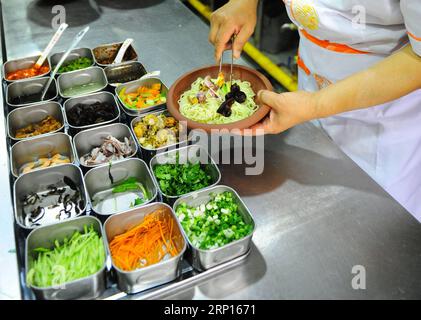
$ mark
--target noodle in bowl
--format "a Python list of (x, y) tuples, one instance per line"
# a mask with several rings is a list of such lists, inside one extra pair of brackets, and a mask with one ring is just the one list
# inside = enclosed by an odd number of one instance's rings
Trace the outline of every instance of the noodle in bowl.
[[(211, 96), (211, 93), (207, 92), (206, 101), (202, 103), (198, 102), (193, 104), (189, 101), (189, 97), (196, 96), (200, 91), (200, 87), (204, 80), (205, 79), (200, 77), (195, 81), (193, 82), (190, 89), (180, 96), (178, 102), (180, 107), (180, 111), (183, 116), (198, 122), (210, 124), (221, 124), (235, 122), (250, 117), (258, 108), (258, 107), (254, 100), (255, 98), (255, 94), (251, 86), (250, 82), (247, 81), (233, 80), (233, 83), (239, 85), (240, 89), (247, 95), (246, 101), (242, 103), (234, 102), (232, 106), (232, 116), (226, 117), (218, 113), (217, 111), (224, 99), (225, 101), (225, 93), (220, 89), (214, 91), (223, 99)], [(210, 79), (215, 83), (217, 79)]]
[(167, 95), (167, 108), (170, 114), (178, 120), (186, 123), (188, 129), (201, 129), (210, 133), (214, 130), (220, 130), (247, 129), (260, 121), (269, 113), (270, 109), (267, 105), (258, 105), (255, 100), (257, 92), (261, 90), (273, 90), (271, 83), (263, 74), (249, 67), (241, 65), (233, 65), (232, 88), (230, 84), (229, 77), (231, 66), (223, 63), (222, 68), (223, 75), (228, 79), (221, 82), (218, 64), (195, 69), (184, 74), (175, 81), (170, 88)]

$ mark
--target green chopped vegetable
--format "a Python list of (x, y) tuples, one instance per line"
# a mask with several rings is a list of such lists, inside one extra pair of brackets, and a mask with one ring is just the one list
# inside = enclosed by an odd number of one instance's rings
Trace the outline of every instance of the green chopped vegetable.
[(62, 73), (83, 69), (89, 67), (93, 64), (93, 60), (89, 58), (85, 57), (81, 57), (63, 64), (59, 69), (58, 72)]
[(154, 166), (153, 170), (163, 193), (170, 196), (175, 196), (185, 194), (208, 186), (212, 184), (212, 176), (209, 174), (208, 165), (203, 165), (199, 163), (191, 164), (193, 163), (180, 164), (177, 158), (177, 162), (172, 164), (159, 164)]
[(121, 193), (134, 190), (141, 190), (146, 200), (148, 200), (149, 196), (147, 191), (144, 187), (142, 183), (138, 182), (136, 178), (134, 177), (130, 177), (119, 184), (112, 189), (113, 194), (114, 193)]
[(134, 207), (140, 205), (144, 203), (144, 200), (140, 198), (136, 198), (130, 205), (130, 207)]
[(106, 255), (102, 238), (95, 230), (91, 224), (89, 227), (85, 224), (83, 234), (77, 231), (69, 238), (65, 238), (61, 243), (55, 239), (53, 248), (37, 248), (33, 250), (38, 255), (31, 264), (27, 277), (27, 284), (42, 287), (57, 286), (64, 283), (91, 275), (99, 271), (104, 265)]
[(231, 191), (217, 194), (212, 194), (209, 202), (196, 207), (189, 206), (183, 202), (176, 208), (176, 214), (191, 243), (198, 248), (207, 250), (217, 248), (244, 237), (251, 233), (253, 229), (253, 225), (245, 222), (238, 210), (238, 206)]

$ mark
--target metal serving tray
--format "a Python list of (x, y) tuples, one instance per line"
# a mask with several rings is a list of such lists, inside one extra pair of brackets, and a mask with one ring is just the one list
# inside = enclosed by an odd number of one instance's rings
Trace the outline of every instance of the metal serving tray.
[(93, 165), (84, 165), (80, 163), (80, 158), (91, 151), (92, 149), (101, 145), (103, 141), (108, 135), (111, 135), (122, 142), (126, 136), (129, 139), (133, 152), (128, 158), (135, 156), (138, 150), (137, 145), (133, 136), (128, 126), (124, 124), (120, 123), (116, 123), (82, 131), (75, 135), (73, 142), (75, 153), (80, 164), (82, 168), (89, 169), (103, 164)]
[[(65, 123), (63, 111), (61, 106), (58, 102), (51, 101), (50, 102), (40, 103), (24, 107), (21, 107), (11, 111), (7, 117), (7, 127), (8, 135), (12, 140), (17, 141), (25, 140), (43, 136), (64, 130)], [(23, 138), (16, 138), (15, 133), (17, 129), (23, 128), (31, 124), (39, 122), (46, 118), (49, 114), (62, 123), (62, 126), (58, 129), (45, 134), (38, 135), (33, 137)]]
[[(116, 214), (123, 211), (116, 211), (111, 214), (107, 214), (93, 209), (92, 200), (93, 196), (97, 193), (111, 188), (121, 182), (131, 177), (137, 178), (144, 186), (148, 194), (149, 200), (137, 207), (143, 206), (155, 200), (157, 196), (157, 189), (147, 164), (143, 160), (135, 158), (130, 158), (112, 164), (111, 166), (108, 164), (104, 164), (94, 168), (86, 173), (84, 178), (91, 206), (91, 212), (97, 215), (100, 220), (103, 221), (112, 214)], [(113, 180), (113, 184), (110, 179), (110, 174)]]
[[(31, 247), (27, 242), (29, 238), (35, 246), (45, 245), (41, 242), (49, 239), (50, 234), (64, 234), (65, 230), (73, 230), (82, 224), (79, 220), (86, 219), (97, 220), (93, 217), (74, 217), (57, 223), (36, 227), (33, 232), (34, 236), (28, 238), (31, 228), (24, 228), (16, 221), (18, 226), (15, 230), (21, 287), (23, 299), (87, 299), (94, 298), (110, 300), (119, 299), (149, 299), (164, 298), (179, 291), (204, 282), (210, 278), (226, 272), (245, 262), (250, 252), (204, 271), (198, 271), (188, 261), (190, 253), (186, 251), (178, 263), (177, 277), (171, 281), (157, 286), (150, 284), (135, 288), (136, 294), (128, 294), (119, 290), (117, 285), (115, 268), (111, 273), (105, 267), (95, 275), (66, 284), (66, 290), (57, 291), (52, 288), (27, 288), (25, 281), (25, 269), (31, 256), (27, 253)], [(59, 103), (51, 102), (33, 102), (31, 106), (21, 105), (5, 105), (5, 110), (20, 107), (8, 114), (8, 130), (10, 134), (9, 146), (8, 150), (11, 152), (11, 146), (16, 140), (12, 137), (14, 129), (28, 124), (30, 120), (35, 119), (37, 113), (42, 119), (46, 109), (49, 112), (56, 112), (57, 118), (65, 123), (65, 117)], [(72, 164), (64, 164), (42, 170), (37, 170), (21, 176), (13, 183), (14, 179), (11, 171), (10, 178), (11, 188), (14, 192), (14, 199), (17, 200), (15, 187), (20, 180), (19, 194), (25, 188), (34, 188), (49, 181), (56, 181), (57, 176), (63, 177), (63, 168), (72, 167), (71, 173), (65, 171), (66, 175), (80, 177), (84, 188), (84, 181), (81, 176), (79, 168)], [(4, 81), (3, 86), (5, 101), (7, 102), (7, 94), (16, 92), (20, 94), (23, 89), (28, 90), (42, 85), (46, 78), (38, 77), (19, 81), (10, 85), (18, 84), (20, 85), (9, 92)], [(99, 131), (113, 124), (85, 130), (87, 134), (82, 136), (83, 140), (90, 141), (95, 129)], [(33, 141), (43, 138), (50, 141), (50, 136), (67, 136), (63, 133), (51, 133), (29, 138)], [(86, 208), (84, 212), (89, 215), (94, 213), (86, 199)], [(138, 210), (155, 205), (156, 203), (150, 203), (145, 206), (134, 208)], [(215, 172), (218, 182), (221, 176), (217, 166)], [(42, 111), (34, 111), (38, 106), (42, 106)], [(54, 89), (58, 92), (57, 84), (54, 80)], [(157, 111), (161, 108), (153, 107), (151, 111)], [(73, 147), (73, 152), (77, 158), (75, 145)], [(98, 169), (107, 167), (107, 165), (99, 165)], [(125, 213), (120, 213), (111, 217), (115, 218)], [(43, 238), (35, 236), (39, 231)], [(137, 146), (132, 134), (133, 145)], [(118, 161), (112, 165), (117, 168)], [(85, 190), (85, 199), (89, 198)], [(16, 146), (15, 151), (22, 148)], [(126, 126), (123, 124), (114, 124), (120, 126)], [(76, 165), (80, 166), (79, 162), (75, 161)], [(7, 157), (11, 160), (11, 153)], [(108, 256), (108, 263), (112, 262)], [(86, 170), (91, 168), (81, 167)], [(136, 114), (129, 117), (139, 116)], [(156, 198), (160, 199), (159, 193)], [(61, 127), (58, 131), (65, 129)], [(17, 210), (15, 209), (15, 219)]]
[(221, 177), (221, 174), (215, 162), (204, 148), (197, 145), (188, 146), (162, 153), (160, 153), (153, 157), (150, 162), (150, 167), (153, 177), (158, 188), (163, 197), (164, 201), (171, 205), (180, 197), (186, 195), (199, 191), (195, 191), (186, 194), (175, 196), (165, 194), (161, 189), (157, 178), (154, 173), (154, 167), (158, 164), (175, 163), (178, 154), (180, 163), (188, 163), (186, 162), (195, 163), (199, 162), (202, 164), (208, 165), (208, 169), (213, 181), (207, 188), (217, 185), (220, 181)]
[(35, 257), (33, 250), (39, 247), (52, 248), (55, 240), (61, 241), (72, 236), (75, 231), (83, 232), (85, 225), (92, 225), (96, 232), (101, 236), (104, 243), (104, 248), (106, 257), (102, 268), (92, 275), (65, 283), (58, 286), (44, 287), (30, 286), (37, 299), (51, 300), (80, 299), (94, 299), (101, 295), (106, 290), (106, 273), (107, 255), (106, 244), (102, 230), (101, 222), (94, 217), (86, 216), (51, 225), (44, 226), (34, 230), (30, 233), (26, 241), (25, 266), (26, 264), (25, 275), (28, 274), (29, 267)]
[[(65, 119), (69, 127), (69, 130), (72, 135), (82, 130), (88, 129), (116, 122), (118, 122), (120, 115), (120, 110), (114, 95), (108, 92), (103, 91), (86, 95), (69, 99), (65, 101), (63, 106)], [(89, 125), (83, 126), (78, 126), (72, 125), (69, 121), (67, 116), (67, 112), (72, 109), (75, 105), (79, 103), (84, 104), (92, 104), (97, 102), (107, 102), (113, 107), (115, 116), (113, 119), (106, 121)]]
[(178, 255), (169, 259), (156, 264), (130, 271), (124, 271), (117, 267), (112, 259), (112, 266), (116, 272), (117, 280), (117, 285), (120, 290), (131, 294), (152, 288), (174, 280), (181, 274), (180, 263), (183, 257), (184, 252), (186, 248), (186, 243), (179, 222), (171, 208), (167, 205), (163, 203), (153, 203), (146, 206), (134, 209), (108, 218), (104, 225), (104, 238), (107, 239), (107, 248), (109, 251), (109, 244), (114, 237), (127, 231), (142, 222), (145, 216), (157, 210), (164, 210), (164, 215), (174, 220), (174, 228), (173, 230), (176, 234), (175, 245), (179, 251)]
[[(4, 63), (2, 69), (3, 80), (8, 82), (9, 83), (23, 80), (24, 79), (18, 80), (7, 80), (5, 76), (9, 73), (17, 70), (31, 68), (37, 61), (40, 56), (38, 55), (34, 56), (22, 58), (18, 59), (10, 60)], [(39, 75), (33, 77), (27, 78), (25, 79), (32, 79), (42, 77), (47, 75), (50, 73), (51, 67), (48, 60), (47, 60), (43, 63), (49, 66), (49, 71)]]
[[(98, 67), (92, 67), (84, 69), (69, 72), (61, 74), (57, 79), (58, 86), (58, 90), (61, 97), (65, 99), (75, 97), (83, 96), (92, 93), (100, 91), (107, 87), (107, 80), (104, 72), (102, 68)], [(81, 94), (73, 95), (66, 95), (62, 92), (70, 87), (85, 85), (94, 82), (100, 83), (100, 87), (87, 91)]]
[(185, 259), (182, 261), (181, 274), (177, 279), (169, 283), (134, 294), (126, 294), (125, 292), (121, 292), (115, 285), (107, 289), (101, 297), (98, 298), (105, 300), (141, 300), (164, 299), (199, 284), (203, 283), (212, 278), (227, 272), (237, 267), (246, 262), (250, 254), (253, 250), (253, 245), (249, 252), (237, 258), (204, 271), (197, 271), (189, 265)]
[[(63, 63), (63, 65), (68, 63), (79, 58), (84, 57), (88, 58), (92, 60), (92, 64), (89, 67), (93, 66), (95, 63), (92, 51), (90, 48), (78, 48), (71, 51), (68, 56)], [(49, 58), (49, 62), (50, 64), (54, 69), (64, 54), (66, 52), (62, 52), (54, 53)], [(68, 72), (57, 72), (57, 76), (58, 75)], [(79, 70), (83, 70), (84, 69), (79, 69)]]
[(164, 103), (159, 104), (152, 106), (140, 109), (141, 110), (133, 110), (126, 107), (124, 103), (120, 98), (119, 94), (123, 88), (127, 88), (126, 89), (125, 93), (130, 93), (136, 91), (138, 87), (143, 86), (150, 86), (157, 83), (161, 83), (161, 91), (166, 95), (168, 92), (168, 88), (159, 78), (153, 77), (148, 78), (136, 80), (122, 84), (116, 87), (115, 92), (117, 98), (124, 113), (131, 117), (135, 117), (149, 112), (158, 110), (164, 108), (166, 104)]
[(245, 237), (215, 249), (206, 250), (195, 247), (190, 241), (183, 228), (184, 235), (189, 244), (189, 249), (190, 253), (189, 260), (194, 268), (200, 271), (206, 270), (236, 258), (245, 254), (250, 250), (251, 242), (255, 227), (255, 222), (250, 212), (236, 191), (228, 186), (220, 185), (200, 190), (181, 197), (173, 204), (174, 212), (181, 203), (185, 203), (189, 206), (193, 206), (195, 207), (206, 203), (211, 200), (211, 193), (219, 194), (223, 192), (231, 192), (234, 196), (235, 201), (238, 206), (238, 211), (241, 215), (246, 223), (254, 225), (251, 233)]
[[(35, 161), (44, 157), (50, 157), (57, 153), (68, 157), (71, 163), (75, 162), (75, 157), (70, 136), (64, 133), (57, 133), (20, 141), (11, 147), (11, 159), (10, 159), (12, 174), (16, 177), (20, 176), (19, 170), (21, 166), (29, 162)], [(38, 168), (31, 171), (41, 170), (44, 168)]]
[(118, 64), (114, 65), (110, 65), (104, 68), (104, 71), (106, 75), (109, 86), (113, 87), (117, 87), (123, 83), (127, 83), (128, 82), (116, 83), (110, 83), (112, 82), (120, 77), (126, 73), (132, 73), (138, 78), (132, 81), (138, 80), (143, 76), (147, 74), (147, 72), (145, 68), (140, 62), (136, 61), (132, 61), (130, 62), (125, 62)]

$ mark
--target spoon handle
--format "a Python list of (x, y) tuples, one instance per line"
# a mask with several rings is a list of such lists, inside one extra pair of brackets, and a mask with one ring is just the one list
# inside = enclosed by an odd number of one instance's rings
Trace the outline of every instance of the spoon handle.
[(40, 68), (43, 64), (52, 49), (58, 41), (63, 33), (67, 28), (69, 24), (64, 23), (59, 26), (59, 27), (56, 32), (51, 39), (47, 46), (42, 53), (39, 58), (36, 62), (34, 66), (36, 68)]
[(234, 54), (233, 49), (234, 45), (234, 41), (236, 37), (236, 34), (233, 34), (231, 38), (231, 57), (230, 74), (230, 88), (232, 85), (233, 70), (234, 58)]

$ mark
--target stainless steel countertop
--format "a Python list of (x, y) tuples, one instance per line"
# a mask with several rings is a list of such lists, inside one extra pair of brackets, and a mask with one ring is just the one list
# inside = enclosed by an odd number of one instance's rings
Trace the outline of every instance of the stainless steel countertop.
[[(421, 299), (421, 225), (335, 146), (327, 136), (310, 123), (294, 128), (283, 134), (265, 137), (265, 170), (261, 176), (245, 177), (242, 165), (222, 166), (223, 183), (237, 189), (252, 212), (257, 224), (253, 249), (247, 262), (233, 270), (165, 298), (200, 299), (275, 299), (279, 298), (292, 299), (312, 298), (343, 299), (402, 299)], [(120, 41), (128, 37), (134, 38), (140, 61), (150, 70), (161, 70), (163, 80), (169, 85), (182, 73), (196, 67), (213, 63), (213, 51), (207, 40), (208, 26), (176, 0), (108, 1), (66, 2), (67, 20), (71, 27), (64, 38), (68, 39), (87, 23), (92, 27), (80, 46), (93, 47), (98, 44)], [(2, 1), (8, 59), (30, 55), (44, 48), (52, 33), (50, 26), (52, 1), (17, 1)], [(366, 290), (354, 290), (350, 284), (354, 275), (350, 272), (355, 264), (366, 267)], [(14, 292), (10, 293), (1, 280), (0, 291), (11, 297), (17, 297)], [(68, 44), (62, 39), (55, 51), (64, 50)], [(12, 218), (12, 212), (3, 209), (2, 214)], [(0, 143), (4, 154), (4, 135)], [(11, 241), (9, 227), (7, 240)], [(7, 190), (2, 190), (2, 198)], [(2, 270), (2, 279), (6, 273)]]

